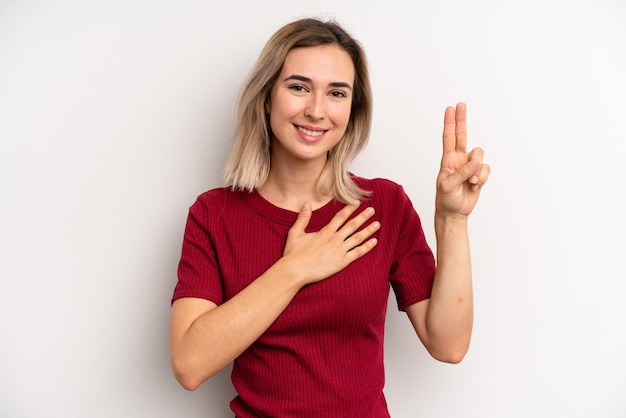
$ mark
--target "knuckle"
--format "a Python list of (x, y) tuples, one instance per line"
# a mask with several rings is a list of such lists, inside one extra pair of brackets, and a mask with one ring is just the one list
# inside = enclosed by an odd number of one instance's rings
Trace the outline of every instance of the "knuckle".
[(365, 250), (364, 249), (362, 246), (359, 246), (352, 249), (349, 254), (352, 256), (353, 260), (359, 258), (364, 255)]
[(361, 217), (357, 217), (350, 220), (345, 225), (356, 230), (363, 222), (360, 218)]

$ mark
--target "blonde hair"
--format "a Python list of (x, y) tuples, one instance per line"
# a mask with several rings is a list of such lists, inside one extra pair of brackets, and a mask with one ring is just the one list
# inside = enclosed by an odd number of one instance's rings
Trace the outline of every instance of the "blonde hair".
[(281, 71), (288, 52), (294, 48), (329, 44), (338, 45), (350, 55), (355, 68), (355, 75), (350, 120), (343, 138), (329, 151), (327, 161), (317, 185), (318, 190), (321, 194), (331, 196), (344, 203), (354, 203), (369, 193), (358, 187), (351, 178), (348, 167), (361, 150), (366, 146), (370, 133), (372, 113), (372, 98), (367, 63), (364, 51), (360, 44), (345, 31), (338, 23), (311, 18), (304, 18), (287, 24), (274, 33), (265, 46), (242, 88), (238, 102), (233, 146), (224, 173), (226, 182), (232, 180), (233, 189), (252, 191), (266, 181), (270, 168), (271, 131), (265, 109), (272, 87)]

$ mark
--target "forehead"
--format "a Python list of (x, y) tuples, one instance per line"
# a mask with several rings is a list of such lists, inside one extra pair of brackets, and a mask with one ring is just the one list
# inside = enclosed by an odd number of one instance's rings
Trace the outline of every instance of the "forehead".
[(330, 45), (324, 45), (294, 48), (288, 52), (281, 73), (282, 75), (287, 76), (296, 74), (308, 77), (315, 81), (342, 82), (353, 83), (355, 75), (354, 65), (350, 56), (346, 51), (337, 45), (332, 44)]

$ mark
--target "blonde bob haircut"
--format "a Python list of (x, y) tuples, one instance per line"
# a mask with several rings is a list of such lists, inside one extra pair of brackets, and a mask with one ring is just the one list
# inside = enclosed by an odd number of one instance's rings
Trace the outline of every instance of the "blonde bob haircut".
[(328, 153), (327, 161), (317, 185), (318, 192), (344, 203), (355, 203), (369, 193), (358, 187), (354, 182), (348, 169), (350, 164), (361, 150), (366, 146), (370, 133), (372, 114), (372, 96), (365, 53), (359, 42), (352, 37), (335, 21), (324, 21), (314, 18), (304, 18), (287, 24), (274, 33), (265, 46), (245, 82), (239, 95), (236, 113), (236, 126), (233, 139), (234, 143), (224, 172), (225, 182), (232, 181), (233, 189), (251, 192), (265, 182), (269, 174), (272, 137), (268, 114), (266, 116), (265, 105), (269, 99), (270, 92), (280, 73), (288, 52), (295, 48), (323, 45), (337, 45), (348, 53), (354, 65), (355, 73), (350, 119), (343, 137)]

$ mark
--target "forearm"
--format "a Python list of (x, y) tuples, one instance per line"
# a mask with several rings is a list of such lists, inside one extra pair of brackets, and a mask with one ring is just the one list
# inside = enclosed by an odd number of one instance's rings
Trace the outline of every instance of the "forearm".
[(376, 246), (377, 240), (369, 237), (380, 228), (379, 222), (372, 222), (361, 230), (358, 229), (375, 214), (372, 208), (366, 209), (352, 219), (347, 220), (359, 205), (347, 205), (334, 216), (329, 224), (316, 233), (305, 233), (312, 212), (311, 205), (305, 204), (288, 234), (283, 256), (264, 273), (243, 290), (220, 306), (208, 301), (192, 298), (174, 302), (170, 330), (170, 351), (173, 370), (179, 382), (187, 389), (194, 389), (237, 357), (264, 333), (289, 304), (300, 289), (305, 285), (321, 281), (343, 269), (357, 259), (363, 256)]
[(436, 212), (435, 219), (435, 230), (437, 242), (437, 269), (431, 297), (426, 316), (426, 328), (430, 347), (433, 352), (444, 352), (443, 356), (448, 357), (455, 361), (459, 361), (465, 354), (469, 346), (473, 322), (473, 300), (470, 249), (467, 226), (467, 216), (442, 216)]
[[(186, 388), (192, 390), (226, 366), (237, 357), (262, 335), (285, 309), (301, 287), (291, 276), (282, 259), (248, 286), (228, 301), (203, 313), (187, 326), (176, 326), (176, 311), (172, 317), (171, 344), (171, 353), (174, 372), (180, 383)], [(189, 313), (180, 312), (181, 317), (185, 317)]]

